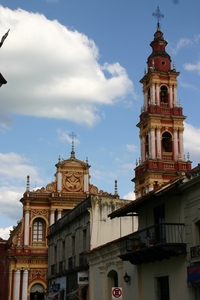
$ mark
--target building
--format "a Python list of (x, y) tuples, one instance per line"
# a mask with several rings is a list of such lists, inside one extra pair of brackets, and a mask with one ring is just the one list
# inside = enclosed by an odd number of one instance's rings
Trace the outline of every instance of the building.
[(27, 175), (27, 185), (25, 193), (21, 199), (22, 207), (22, 218), (13, 229), (7, 242), (6, 243), (0, 243), (1, 252), (0, 261), (0, 268), (6, 271), (0, 274), (0, 282), (5, 284), (2, 294), (2, 299), (15, 300), (43, 300), (49, 290), (47, 282), (48, 256), (48, 243), (46, 238), (49, 233), (49, 227), (84, 200), (87, 199), (90, 194), (95, 195), (100, 194), (96, 186), (90, 184), (89, 167), (87, 159), (86, 162), (76, 159), (74, 149), (73, 133), (72, 136), (72, 149), (70, 158), (65, 160), (59, 159), (56, 168), (55, 180), (44, 187), (31, 192), (30, 187), (30, 179)]
[[(118, 287), (122, 293), (123, 300), (129, 299), (142, 300), (170, 300), (181, 299), (200, 300), (200, 294), (200, 250), (199, 230), (200, 188), (200, 165), (191, 170), (191, 162), (189, 156), (185, 159), (183, 147), (184, 116), (177, 97), (177, 78), (179, 74), (176, 70), (174, 64), (171, 68), (171, 59), (165, 49), (167, 44), (160, 29), (159, 19), (161, 16), (159, 7), (155, 14), (158, 18), (157, 30), (151, 43), (152, 52), (147, 61), (147, 70), (140, 82), (143, 84), (144, 102), (138, 125), (140, 133), (141, 157), (137, 163), (134, 177), (136, 200), (113, 212), (108, 216), (113, 220), (134, 215), (138, 215), (138, 230), (113, 242), (94, 249), (88, 253), (90, 268), (94, 285), (89, 288), (92, 296), (97, 300), (103, 299), (107, 300), (111, 299), (113, 287)], [(123, 280), (128, 281), (126, 285)]]
[[(110, 242), (136, 230), (137, 223), (135, 219), (129, 217), (112, 221), (108, 218), (108, 214), (132, 201), (119, 199), (117, 194), (112, 195), (101, 191), (99, 194), (90, 196), (79, 204), (72, 210), (50, 227), (48, 238), (49, 244), (48, 266), (49, 292), (47, 299), (58, 296), (58, 300), (69, 299), (76, 297), (83, 300), (94, 299), (89, 293), (89, 286), (95, 286), (88, 262), (87, 253), (93, 249)], [(55, 287), (59, 287), (59, 290), (55, 290)]]

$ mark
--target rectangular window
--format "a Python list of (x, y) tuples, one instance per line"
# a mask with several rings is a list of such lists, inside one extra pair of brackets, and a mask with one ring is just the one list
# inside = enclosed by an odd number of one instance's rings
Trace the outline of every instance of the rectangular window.
[(156, 283), (156, 292), (155, 290), (156, 294), (156, 300), (170, 300), (169, 293), (169, 278), (168, 276), (164, 276), (162, 277), (157, 277), (156, 280), (155, 285)]
[(75, 253), (75, 236), (72, 236), (72, 254), (74, 257)]
[(165, 227), (161, 224), (165, 223), (165, 203), (154, 208), (154, 222), (156, 226), (155, 227), (155, 231), (154, 236), (156, 240), (160, 243), (166, 243), (166, 238)]
[(65, 258), (65, 241), (63, 241), (62, 244), (62, 259), (64, 262)]
[(86, 230), (87, 229), (83, 230), (83, 252), (87, 251), (86, 250), (86, 234), (87, 234)]
[(54, 261), (56, 265), (57, 262), (57, 246), (55, 246), (54, 249)]

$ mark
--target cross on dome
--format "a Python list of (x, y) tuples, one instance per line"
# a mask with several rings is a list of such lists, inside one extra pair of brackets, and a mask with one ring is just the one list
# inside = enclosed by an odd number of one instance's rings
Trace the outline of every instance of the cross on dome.
[(164, 18), (164, 14), (161, 13), (159, 6), (158, 5), (157, 9), (152, 15), (157, 18), (157, 29), (161, 28), (160, 27), (160, 19), (163, 18)]

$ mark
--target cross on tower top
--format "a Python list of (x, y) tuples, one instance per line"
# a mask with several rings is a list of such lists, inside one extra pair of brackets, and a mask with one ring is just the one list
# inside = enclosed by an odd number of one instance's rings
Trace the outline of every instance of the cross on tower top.
[(160, 22), (159, 22), (161, 18), (164, 18), (164, 14), (161, 13), (159, 6), (158, 5), (157, 9), (152, 15), (157, 18), (157, 29), (161, 28), (160, 27)]
[(72, 141), (72, 145), (71, 158), (75, 158), (74, 144), (74, 138), (78, 136), (73, 132), (72, 133), (68, 135), (71, 137)]

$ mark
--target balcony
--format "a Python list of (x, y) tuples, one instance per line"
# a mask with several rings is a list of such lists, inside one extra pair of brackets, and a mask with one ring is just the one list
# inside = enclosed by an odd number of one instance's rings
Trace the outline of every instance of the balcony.
[(186, 254), (186, 245), (183, 240), (184, 228), (184, 223), (160, 223), (153, 226), (148, 227), (142, 230), (136, 232), (131, 235), (129, 235), (128, 239), (123, 241), (122, 250), (124, 253), (118, 256), (124, 261), (128, 261), (135, 265), (159, 261), (184, 254)]

